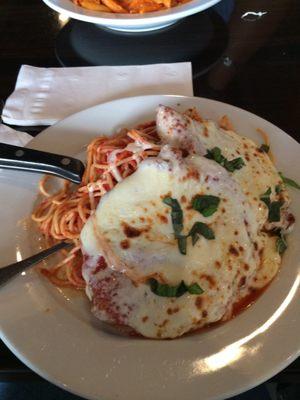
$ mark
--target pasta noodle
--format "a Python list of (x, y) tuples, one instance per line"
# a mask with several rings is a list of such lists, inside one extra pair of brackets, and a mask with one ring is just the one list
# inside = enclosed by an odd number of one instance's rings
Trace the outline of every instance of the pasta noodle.
[(75, 244), (71, 251), (63, 250), (64, 259), (51, 269), (41, 268), (42, 273), (48, 277), (55, 285), (73, 287), (80, 289), (84, 288), (85, 284), (81, 274), (82, 258), (80, 243), (80, 233), (83, 226), (96, 207), (102, 196), (119, 182), (134, 172), (141, 161), (148, 157), (156, 156), (160, 149), (156, 132), (155, 121), (138, 127), (132, 130), (125, 130), (116, 136), (110, 138), (106, 137), (99, 137), (91, 142), (87, 150), (87, 163), (82, 182), (77, 188), (69, 182), (63, 181), (62, 188), (52, 194), (47, 187), (50, 176), (43, 177), (39, 185), (40, 192), (44, 199), (33, 212), (32, 218), (37, 224), (49, 244), (61, 240), (69, 240)]
[(150, 12), (157, 11), (170, 8), (187, 2), (187, 0), (72, 0), (75, 4), (87, 9), (96, 11), (120, 13), (145, 13)]
[[(50, 268), (41, 267), (41, 272), (50, 279), (53, 284), (63, 287), (72, 287), (78, 289), (85, 289), (85, 282), (82, 277), (81, 270), (83, 259), (80, 242), (80, 234), (84, 225), (97, 206), (102, 196), (109, 191), (118, 183), (133, 173), (144, 159), (157, 156), (161, 149), (160, 140), (157, 134), (155, 120), (138, 126), (132, 130), (125, 129), (113, 137), (99, 137), (93, 140), (87, 147), (87, 158), (85, 171), (80, 186), (75, 186), (68, 181), (60, 179), (61, 187), (55, 191), (49, 189), (49, 182), (53, 181), (53, 177), (47, 176), (43, 177), (39, 184), (39, 191), (43, 198), (32, 214), (32, 219), (36, 222), (48, 245), (53, 245), (56, 241), (66, 240), (74, 242), (74, 246), (71, 251), (61, 250), (63, 256), (62, 261)], [(202, 117), (194, 107), (186, 110), (184, 114), (197, 121), (203, 122)], [(228, 117), (226, 122), (230, 124)]]

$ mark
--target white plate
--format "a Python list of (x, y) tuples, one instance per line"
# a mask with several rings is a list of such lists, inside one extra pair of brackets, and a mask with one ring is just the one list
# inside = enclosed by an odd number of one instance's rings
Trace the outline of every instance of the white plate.
[(43, 0), (48, 6), (58, 12), (68, 16), (71, 18), (89, 22), (112, 29), (123, 31), (136, 32), (149, 31), (162, 28), (174, 23), (183, 18), (204, 10), (218, 3), (221, 0), (191, 0), (190, 2), (165, 10), (142, 14), (130, 14), (108, 13), (89, 10), (76, 5), (70, 0)]
[[(300, 304), (299, 298), (300, 222), (288, 239), (289, 247), (285, 255), (281, 270), (272, 284), (254, 305), (233, 320), (201, 334), (190, 335), (177, 340), (161, 341), (121, 337), (108, 332), (89, 313), (89, 302), (82, 296), (55, 288), (34, 270), (19, 277), (0, 290), (0, 307), (1, 337), (8, 346), (22, 361), (39, 374), (65, 389), (90, 399), (124, 400), (211, 399), (222, 399), (248, 389), (271, 377), (292, 362), (299, 353)], [(145, 96), (118, 100), (97, 106), (74, 115), (46, 130), (31, 142), (30, 147), (71, 155), (79, 153), (86, 144), (97, 135), (110, 134), (122, 126), (129, 126), (151, 119), (158, 104), (170, 105), (182, 110), (195, 105), (203, 116), (216, 120), (224, 114), (229, 115), (238, 131), (255, 140), (262, 142), (256, 131), (257, 126), (269, 133), (278, 168), (300, 182), (299, 160), (300, 156), (300, 145), (285, 133), (270, 123), (250, 113), (232, 106), (206, 99), (169, 96)], [(25, 218), (30, 214), (35, 199), (38, 176), (27, 173), (0, 171), (0, 192), (2, 233), (0, 243), (1, 264), (4, 265), (31, 254), (34, 250), (35, 238)], [(300, 218), (299, 202), (300, 191), (291, 190), (294, 214), (299, 222)]]

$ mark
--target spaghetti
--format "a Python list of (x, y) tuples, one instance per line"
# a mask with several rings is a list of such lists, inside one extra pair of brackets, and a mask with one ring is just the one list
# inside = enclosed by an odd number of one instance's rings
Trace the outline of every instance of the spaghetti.
[[(41, 267), (41, 272), (54, 284), (61, 287), (70, 287), (78, 289), (84, 289), (86, 285), (82, 275), (83, 256), (81, 251), (80, 238), (81, 231), (88, 218), (95, 210), (102, 196), (109, 191), (118, 183), (133, 173), (144, 159), (157, 156), (161, 149), (160, 140), (157, 134), (155, 120), (138, 126), (132, 130), (125, 129), (115, 136), (111, 137), (102, 136), (93, 140), (87, 147), (87, 160), (86, 167), (81, 184), (77, 187), (64, 180), (60, 180), (63, 186), (53, 194), (47, 187), (49, 180), (54, 179), (46, 175), (39, 183), (39, 190), (43, 200), (32, 213), (32, 218), (37, 224), (39, 229), (45, 238), (48, 246), (53, 245), (56, 241), (68, 240), (74, 243), (72, 250), (62, 250), (63, 260), (53, 267), (49, 268)], [(195, 108), (190, 108), (183, 113), (187, 116), (199, 122), (204, 120)]]
[(32, 218), (37, 224), (49, 245), (56, 241), (63, 240), (69, 240), (74, 242), (74, 246), (71, 251), (62, 250), (64, 257), (62, 261), (52, 268), (48, 269), (42, 267), (41, 270), (55, 285), (80, 289), (85, 288), (85, 282), (82, 277), (81, 270), (83, 258), (80, 243), (80, 233), (89, 216), (93, 213), (102, 196), (109, 191), (119, 182), (134, 172), (141, 161), (149, 157), (157, 156), (160, 150), (159, 140), (156, 131), (155, 121), (139, 126), (135, 129), (123, 131), (112, 138), (100, 137), (92, 141), (87, 148), (87, 164), (81, 184), (75, 188), (70, 182), (64, 181), (62, 188), (52, 194), (46, 186), (50, 177), (46, 176), (40, 181), (39, 190), (44, 199), (33, 212)]

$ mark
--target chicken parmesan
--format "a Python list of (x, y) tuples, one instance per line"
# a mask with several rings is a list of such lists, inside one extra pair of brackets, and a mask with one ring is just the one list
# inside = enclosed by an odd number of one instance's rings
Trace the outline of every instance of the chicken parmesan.
[[(261, 146), (235, 132), (226, 118), (219, 123), (202, 119), (194, 109), (181, 113), (167, 106), (159, 106), (155, 122), (142, 125), (130, 130), (126, 130), (113, 139), (99, 138), (89, 147), (87, 170), (82, 184), (76, 191), (67, 189), (44, 203), (34, 216), (40, 223), (45, 234), (56, 239), (73, 239), (76, 245), (65, 262), (66, 281), (56, 272), (43, 271), (56, 283), (68, 281), (84, 289), (92, 304), (92, 311), (96, 317), (129, 333), (157, 339), (175, 338), (219, 321), (226, 321), (233, 317), (239, 304), (246, 304), (269, 284), (279, 270), (282, 256), (287, 246), (286, 235), (291, 230), (295, 220), (290, 210), (290, 200), (286, 187), (287, 179), (278, 173), (268, 153), (270, 147), (265, 144)], [(66, 267), (70, 261), (73, 268)]]
[(150, 338), (173, 338), (217, 321), (229, 319), (235, 304), (255, 290), (264, 287), (272, 280), (280, 265), (281, 256), (276, 246), (278, 239), (276, 232), (289, 230), (294, 220), (289, 210), (289, 197), (280, 177), (268, 155), (259, 149), (255, 143), (229, 130), (222, 129), (212, 121), (198, 121), (162, 105), (158, 110), (156, 124), (161, 143), (161, 149), (158, 156), (145, 159), (133, 174), (120, 182), (101, 199), (94, 214), (88, 220), (80, 234), (85, 260), (83, 267), (83, 276), (87, 285), (87, 293), (93, 304), (93, 311), (98, 318), (116, 325), (130, 327), (133, 331)]

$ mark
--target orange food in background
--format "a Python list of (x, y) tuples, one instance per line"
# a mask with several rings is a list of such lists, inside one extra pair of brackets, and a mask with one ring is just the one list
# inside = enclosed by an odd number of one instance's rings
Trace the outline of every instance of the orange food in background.
[(143, 13), (157, 11), (170, 8), (175, 6), (181, 3), (185, 3), (189, 0), (72, 0), (75, 4), (87, 9), (95, 11), (107, 12), (122, 13)]

